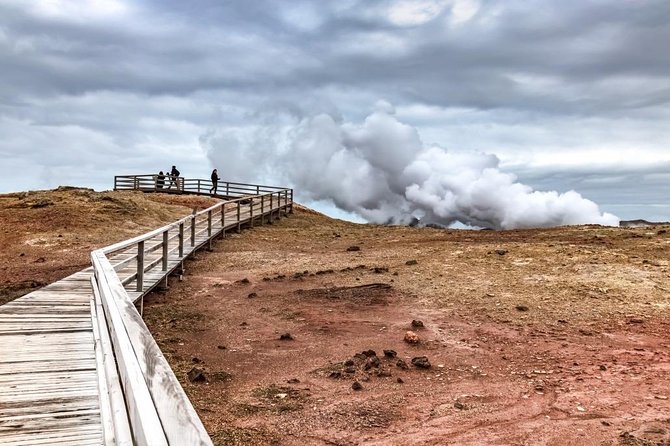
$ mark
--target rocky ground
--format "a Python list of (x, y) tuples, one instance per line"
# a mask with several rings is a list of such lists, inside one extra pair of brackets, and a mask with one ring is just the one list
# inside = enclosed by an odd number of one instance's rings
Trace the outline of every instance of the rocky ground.
[[(574, 227), (517, 231), (453, 231), (360, 225), (334, 220), (300, 207), (291, 217), (230, 236), (187, 262), (184, 281), (171, 280), (169, 290), (152, 294), (145, 302), (145, 318), (217, 445), (670, 445), (670, 374), (669, 261), (670, 227), (632, 228)], [(46, 226), (40, 238), (56, 237)], [(76, 248), (86, 250), (95, 243), (87, 241)], [(18, 222), (16, 232), (31, 233)], [(127, 197), (110, 194), (124, 202)], [(132, 194), (130, 200), (146, 199)]]

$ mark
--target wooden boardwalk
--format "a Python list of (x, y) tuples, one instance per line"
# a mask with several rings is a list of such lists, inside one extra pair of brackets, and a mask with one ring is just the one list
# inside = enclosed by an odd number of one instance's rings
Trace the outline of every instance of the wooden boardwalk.
[[(176, 379), (159, 385), (146, 369), (146, 358), (140, 358), (138, 364), (145, 381), (140, 383), (146, 390), (139, 389), (127, 358), (127, 350), (135, 350), (134, 354), (145, 357), (152, 352), (164, 369), (167, 364), (151, 338), (148, 345), (133, 339), (133, 332), (139, 325), (120, 328), (111, 313), (116, 312), (99, 292), (107, 290), (95, 280), (107, 281), (115, 272), (130, 301), (139, 302), (141, 314), (143, 297), (176, 269), (183, 271), (184, 259), (200, 248), (211, 246), (214, 238), (223, 238), (227, 231), (239, 231), (243, 225), (270, 222), (289, 210), (289, 203), (277, 201), (261, 210), (255, 209), (255, 204), (239, 200), (229, 208), (220, 207), (214, 219), (212, 209), (185, 219), (173, 225), (93, 253), (94, 266), (99, 265), (97, 259), (105, 255), (113, 270), (97, 272), (91, 267), (22, 297), (0, 307), (0, 445), (17, 446), (29, 445), (212, 444), (198, 421), (188, 420), (197, 416), (186, 400), (186, 410), (178, 398), (186, 398)], [(180, 419), (185, 417), (188, 425), (195, 424), (195, 434), (179, 438)], [(175, 382), (179, 388), (168, 408), (163, 407), (161, 392), (174, 393)], [(150, 419), (142, 405), (148, 403), (155, 406), (155, 421)], [(127, 329), (132, 348), (119, 346)], [(143, 324), (140, 317), (139, 334), (141, 338), (151, 337)], [(172, 422), (170, 410), (177, 410), (176, 422)], [(140, 398), (142, 390), (151, 397)]]

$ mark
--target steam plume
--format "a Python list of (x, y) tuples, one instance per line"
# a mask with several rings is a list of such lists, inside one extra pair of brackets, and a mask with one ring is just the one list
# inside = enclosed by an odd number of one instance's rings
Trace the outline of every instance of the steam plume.
[(256, 175), (254, 179), (293, 185), (300, 200), (330, 200), (340, 209), (357, 214), (373, 223), (407, 223), (418, 217), (425, 223), (448, 225), (457, 222), (472, 226), (506, 229), (582, 224), (618, 225), (618, 218), (611, 214), (601, 212), (596, 204), (574, 191), (564, 193), (535, 191), (529, 186), (519, 183), (515, 175), (501, 171), (496, 155), (478, 153), (456, 154), (436, 145), (425, 146), (415, 128), (398, 121), (390, 104), (381, 102), (362, 124), (342, 123), (326, 113), (287, 122), (211, 131), (200, 138), (214, 166), (223, 166), (226, 178), (248, 178), (251, 171)]

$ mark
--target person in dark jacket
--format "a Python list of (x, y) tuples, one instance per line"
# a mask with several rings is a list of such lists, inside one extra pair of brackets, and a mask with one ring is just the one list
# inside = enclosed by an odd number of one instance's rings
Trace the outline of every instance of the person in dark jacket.
[(210, 194), (212, 194), (216, 195), (217, 194), (217, 190), (219, 178), (218, 174), (217, 169), (214, 169), (211, 174), (212, 188), (210, 188)]
[(159, 173), (157, 176), (156, 182), (157, 188), (161, 189), (164, 187), (165, 181), (165, 176), (163, 172), (164, 171), (159, 171)]
[(170, 184), (168, 188), (170, 190), (173, 184), (175, 185), (177, 189), (179, 189), (178, 180), (180, 173), (177, 169), (173, 164), (171, 171), (170, 172)]

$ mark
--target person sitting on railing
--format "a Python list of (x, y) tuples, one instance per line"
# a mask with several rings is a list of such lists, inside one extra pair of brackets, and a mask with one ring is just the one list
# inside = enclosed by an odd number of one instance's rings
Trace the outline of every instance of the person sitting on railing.
[(170, 184), (168, 188), (170, 190), (173, 184), (175, 185), (177, 189), (179, 189), (178, 180), (180, 173), (177, 169), (173, 164), (171, 171), (170, 172)]
[(216, 167), (212, 172), (211, 177), (212, 184), (212, 188), (210, 188), (209, 193), (212, 194), (216, 195), (217, 194), (217, 190), (219, 178)]
[(163, 172), (164, 171), (159, 171), (159, 173), (157, 176), (156, 181), (156, 185), (158, 189), (162, 189), (164, 187), (165, 181), (165, 176)]

